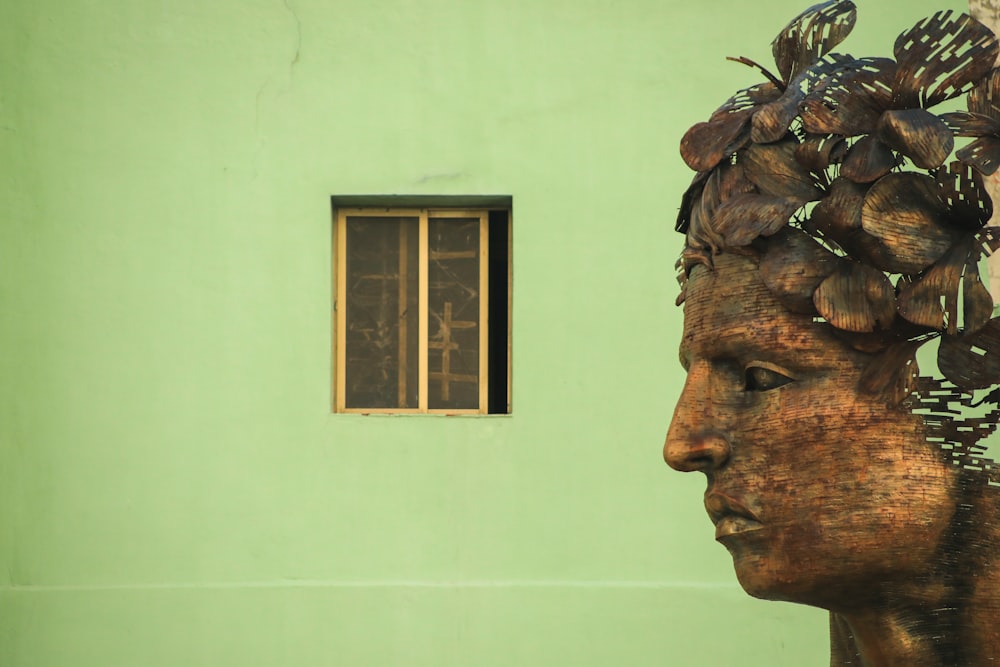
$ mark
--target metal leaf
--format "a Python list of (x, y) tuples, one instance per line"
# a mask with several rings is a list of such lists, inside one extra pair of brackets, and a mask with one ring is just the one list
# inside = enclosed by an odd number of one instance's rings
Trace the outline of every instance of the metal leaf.
[(820, 245), (807, 233), (795, 228), (786, 226), (773, 235), (759, 266), (760, 276), (767, 287), (784, 306), (793, 313), (816, 314), (813, 296), (816, 289), (823, 280), (832, 273), (841, 259)]
[(832, 325), (843, 330), (857, 332), (869, 332), (890, 327), (895, 315), (896, 307), (893, 287), (884, 274), (875, 268), (855, 262), (844, 262), (821, 283), (814, 294), (814, 303), (819, 313)]
[(870, 186), (856, 183), (844, 177), (839, 177), (832, 182), (828, 195), (816, 205), (809, 220), (806, 224), (816, 229), (829, 241), (833, 242), (853, 257), (885, 271), (901, 272), (906, 266), (900, 266), (896, 258), (879, 239), (862, 229), (861, 214), (864, 198)]
[(746, 178), (743, 164), (726, 164), (721, 166), (716, 170), (717, 178), (717, 182), (713, 187), (717, 188), (718, 192), (719, 202), (723, 202), (732, 197), (737, 195), (756, 191), (756, 187)]
[(989, 290), (984, 283), (980, 270), (986, 268), (989, 274), (988, 266), (983, 263), (983, 259), (992, 255), (1000, 248), (1000, 237), (997, 233), (1000, 229), (993, 227), (984, 227), (973, 235), (972, 248), (969, 253), (965, 272), (963, 276), (963, 327), (966, 335), (976, 332), (987, 324), (992, 316), (994, 302)]
[[(923, 343), (927, 341), (928, 329), (906, 321), (898, 316), (892, 320), (892, 329), (882, 329), (865, 333), (852, 332), (841, 329), (833, 329), (833, 334), (856, 350), (870, 354), (876, 354), (884, 351), (900, 342), (910, 340)], [(895, 291), (899, 291), (898, 285)]]
[(836, 54), (830, 54), (815, 62), (798, 73), (792, 81), (788, 83), (780, 98), (767, 104), (762, 105), (754, 115), (752, 122), (751, 140), (756, 143), (769, 143), (781, 140), (785, 136), (792, 121), (799, 114), (799, 106), (807, 94), (814, 86), (819, 85), (834, 73), (850, 66), (854, 61), (853, 57)]
[(944, 336), (940, 343), (938, 353), (938, 367), (944, 376), (958, 387), (965, 390), (984, 389), (1000, 382), (1000, 320), (995, 319), (988, 322), (985, 326), (975, 333), (958, 336)]
[(770, 236), (786, 225), (789, 219), (799, 205), (794, 201), (768, 195), (752, 194), (741, 194), (729, 199), (718, 208), (714, 216), (713, 225), (716, 231), (724, 237), (726, 247), (738, 247), (748, 245), (759, 236)]
[(910, 395), (919, 372), (915, 353), (923, 342), (919, 341), (901, 341), (890, 345), (888, 349), (876, 356), (863, 371), (859, 380), (859, 391), (872, 395), (883, 396), (892, 404), (897, 404)]
[(806, 202), (820, 199), (823, 195), (813, 176), (799, 164), (795, 157), (798, 141), (784, 141), (779, 143), (765, 144), (753, 144), (742, 154), (746, 177), (758, 187), (762, 193), (795, 201), (800, 205)]
[(758, 143), (769, 143), (780, 140), (785, 136), (792, 121), (798, 113), (798, 106), (805, 93), (790, 88), (779, 100), (763, 106), (754, 114), (751, 124), (751, 141)]
[(721, 203), (737, 195), (756, 191), (756, 187), (745, 178), (742, 164), (731, 164), (725, 163), (713, 170), (705, 185), (701, 198), (704, 214), (709, 217), (713, 216), (716, 210)]
[(731, 113), (716, 119), (694, 125), (685, 134), (681, 141), (680, 152), (686, 164), (695, 171), (703, 171), (712, 169), (721, 161), (747, 144), (751, 138), (749, 124), (753, 109), (746, 110)]
[(954, 135), (963, 137), (1000, 136), (1000, 122), (990, 116), (974, 112), (950, 112), (938, 116), (948, 127)]
[(870, 354), (876, 354), (884, 351), (891, 346), (900, 342), (900, 338), (891, 331), (882, 330), (871, 332), (850, 332), (832, 327), (831, 331), (835, 337), (849, 345), (853, 349)]
[(967, 107), (970, 112), (987, 116), (1000, 122), (1000, 68), (993, 68), (970, 92), (967, 99)]
[(935, 168), (943, 164), (954, 148), (954, 138), (948, 126), (936, 116), (921, 108), (885, 111), (876, 127), (877, 136), (885, 144), (909, 157), (917, 167), (927, 169)]
[(788, 82), (797, 74), (846, 38), (854, 26), (856, 18), (856, 8), (853, 2), (846, 0), (831, 0), (810, 7), (790, 22), (772, 42), (772, 50), (778, 69), (783, 81)]
[(807, 96), (799, 106), (799, 114), (805, 130), (810, 133), (823, 134), (834, 134), (846, 136), (854, 136), (871, 131), (883, 110), (871, 103), (862, 96), (847, 97), (851, 102), (847, 104), (839, 104), (833, 100), (817, 96)]
[(871, 131), (883, 111), (888, 108), (892, 98), (892, 83), (896, 69), (896, 63), (890, 59), (880, 58), (854, 59), (850, 65), (842, 68), (819, 83), (808, 93), (799, 107), (800, 117), (807, 132), (821, 134), (836, 134), (846, 136), (853, 136)]
[(867, 183), (872, 182), (886, 175), (891, 169), (899, 164), (899, 159), (890, 147), (880, 141), (873, 135), (866, 135), (854, 143), (848, 151), (841, 166), (841, 175), (859, 183)]
[(691, 212), (693, 205), (701, 199), (703, 189), (712, 172), (706, 170), (698, 172), (693, 179), (691, 183), (682, 195), (681, 204), (675, 224), (675, 230), (681, 233), (686, 233), (690, 225)]
[(712, 114), (710, 120), (714, 121), (731, 113), (751, 109), (778, 99), (784, 91), (772, 82), (767, 82), (742, 89), (731, 97)]
[(994, 301), (989, 291), (983, 283), (976, 262), (971, 262), (967, 265), (963, 280), (963, 328), (966, 334), (977, 332), (988, 323), (992, 315)]
[(992, 201), (984, 186), (981, 173), (961, 161), (953, 161), (947, 166), (943, 166), (931, 172), (938, 186), (938, 195), (951, 211), (950, 220), (952, 224), (971, 230), (978, 230), (990, 220), (993, 210)]
[(838, 242), (857, 230), (861, 230), (861, 209), (868, 187), (854, 182), (844, 177), (837, 177), (831, 184), (828, 195), (818, 202), (811, 215), (811, 221), (825, 236), (829, 236)]
[(954, 12), (947, 10), (924, 19), (898, 37), (894, 46), (894, 55), (899, 64), (893, 87), (895, 93), (893, 107), (897, 108), (921, 106), (926, 108), (963, 93), (973, 83), (987, 74), (996, 60), (998, 49), (997, 41), (990, 30), (965, 13), (952, 17)]
[(744, 178), (742, 164), (724, 164), (713, 170), (704, 183), (699, 197), (692, 205), (689, 241), (716, 253), (727, 244), (717, 227), (716, 212), (722, 203), (742, 193), (755, 192), (755, 186)]
[(937, 330), (945, 330), (954, 335), (958, 330), (958, 316), (959, 290), (963, 271), (966, 266), (973, 239), (968, 237), (950, 250), (947, 255), (935, 264), (920, 278), (905, 285), (900, 291), (898, 297), (898, 310), (901, 316), (910, 322)]
[(874, 184), (865, 196), (861, 217), (863, 230), (880, 239), (896, 262), (892, 270), (904, 273), (917, 273), (942, 257), (961, 234), (957, 229), (948, 225), (949, 211), (937, 195), (937, 185), (932, 177), (912, 172), (888, 174)]
[(975, 168), (984, 175), (989, 176), (995, 173), (1000, 165), (1000, 139), (992, 136), (985, 136), (979, 138), (960, 150), (956, 152), (956, 157), (961, 161)]
[(822, 173), (831, 165), (842, 160), (847, 148), (846, 142), (843, 137), (826, 135), (809, 135), (796, 147), (795, 154), (796, 160), (804, 167), (816, 173)]
[[(978, 112), (956, 112), (943, 114), (939, 116), (956, 136), (969, 137), (976, 137), (976, 140), (956, 152), (956, 156), (960, 161), (975, 168), (985, 175), (992, 175), (1000, 165), (1000, 120), (996, 119), (1000, 113), (994, 109), (993, 80), (1000, 81), (996, 70), (991, 73), (989, 89), (981, 93), (978, 101), (973, 105), (971, 92), (969, 105), (981, 110), (990, 111), (991, 115)], [(978, 85), (973, 92), (979, 89)]]
[(885, 244), (883, 240), (862, 230), (858, 230), (847, 239), (841, 243), (842, 247), (852, 256), (880, 270), (892, 273), (903, 273), (909, 266), (901, 262), (894, 251)]
[(904, 341), (916, 340), (926, 341), (924, 337), (927, 333), (927, 328), (911, 324), (897, 316), (893, 321), (891, 329), (871, 332), (850, 332), (835, 328), (831, 330), (834, 336), (841, 340), (856, 350), (872, 354), (877, 354)]
[(981, 255), (993, 256), (1000, 248), (1000, 227), (991, 227), (982, 228), (976, 235), (977, 242), (979, 245)]

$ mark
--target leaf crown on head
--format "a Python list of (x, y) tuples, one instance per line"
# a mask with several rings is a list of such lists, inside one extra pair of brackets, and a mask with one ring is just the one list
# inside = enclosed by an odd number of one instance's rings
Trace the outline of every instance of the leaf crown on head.
[[(994, 69), (999, 44), (991, 31), (968, 15), (938, 12), (898, 35), (893, 58), (859, 58), (830, 52), (852, 31), (857, 9), (851, 0), (831, 0), (811, 7), (791, 21), (772, 42), (777, 74), (744, 57), (732, 59), (760, 69), (768, 81), (737, 92), (702, 123), (689, 128), (681, 142), (681, 155), (697, 174), (683, 197), (676, 230), (686, 234), (686, 246), (680, 262), (682, 284), (693, 265), (712, 266), (712, 257), (726, 250), (758, 249), (762, 280), (788, 310), (823, 318), (859, 350), (886, 353), (862, 380), (870, 391), (883, 391), (895, 384), (897, 393), (908, 394), (916, 378), (915, 349), (929, 340), (939, 337), (938, 367), (946, 379), (965, 392), (1000, 384), (1000, 318), (993, 318), (993, 301), (980, 275), (980, 260), (1000, 247), (1000, 229), (985, 227), (993, 208), (982, 179), (1000, 167), (1000, 69)], [(966, 94), (969, 112), (933, 114), (930, 107)], [(956, 136), (974, 139), (953, 154)], [(899, 367), (914, 369), (900, 384)]]

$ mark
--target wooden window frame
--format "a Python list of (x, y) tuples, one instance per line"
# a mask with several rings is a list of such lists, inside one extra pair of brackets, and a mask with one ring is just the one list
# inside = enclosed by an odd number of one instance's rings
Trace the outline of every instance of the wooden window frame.
[[(334, 250), (333, 285), (334, 289), (333, 384), (333, 409), (334, 413), (375, 414), (490, 415), (490, 302), (489, 276), (491, 268), (489, 257), (491, 208), (347, 206), (338, 207), (334, 201)], [(347, 217), (408, 217), (418, 219), (418, 374), (418, 406), (414, 408), (387, 408), (347, 407), (346, 402), (346, 366), (347, 308), (339, 305), (347, 303)], [(429, 389), (434, 374), (429, 368), (429, 312), (428, 303), (429, 283), (428, 276), (431, 259), (428, 238), (430, 220), (444, 218), (479, 219), (479, 279), (478, 408), (465, 409), (428, 407)], [(510, 306), (511, 302), (510, 209), (505, 211), (507, 227), (507, 262), (506, 309), (507, 313), (506, 350), (506, 403), (504, 411), (494, 410), (491, 414), (510, 414)], [(406, 274), (406, 254), (400, 253), (400, 274)], [(406, 281), (400, 281), (401, 303), (405, 303)], [(400, 398), (405, 394), (405, 378), (400, 378)], [(405, 361), (405, 345), (401, 345), (401, 366)]]

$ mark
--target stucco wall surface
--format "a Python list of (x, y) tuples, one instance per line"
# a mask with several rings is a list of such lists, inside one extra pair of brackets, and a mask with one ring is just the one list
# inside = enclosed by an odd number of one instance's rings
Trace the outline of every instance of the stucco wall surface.
[[(336, 0), (37, 0), (0, 4), (0, 547), (0, 666), (17, 667), (324, 665), (391, 666), (821, 665), (826, 654), (824, 613), (745, 597), (701, 507), (702, 479), (670, 472), (659, 459), (662, 440), (683, 376), (675, 357), (681, 329), (672, 267), (680, 245), (671, 225), (689, 174), (676, 153), (681, 133), (758, 74), (722, 58), (740, 54), (767, 62), (772, 35), (807, 2), (722, 0), (712, 3), (576, 0)], [(330, 414), (331, 194), (501, 194), (513, 196), (513, 415), (481, 418), (373, 417)], [(888, 55), (896, 33), (941, 5), (921, 0), (861, 0), (861, 20), (849, 48), (858, 55)]]

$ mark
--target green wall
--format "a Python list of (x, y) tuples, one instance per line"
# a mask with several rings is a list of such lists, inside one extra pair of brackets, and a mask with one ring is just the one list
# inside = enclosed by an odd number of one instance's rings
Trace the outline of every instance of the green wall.
[[(672, 267), (680, 245), (671, 224), (689, 175), (676, 153), (680, 135), (736, 89), (759, 78), (724, 55), (769, 59), (769, 39), (807, 2), (722, 0), (713, 4), (633, 0), (268, 0), (9, 0), (0, 7), (0, 451), (0, 664), (5, 667), (231, 665), (485, 666), (618, 665), (820, 665), (825, 661), (825, 614), (743, 595), (701, 506), (702, 478), (671, 473), (661, 461), (660, 446), (683, 378), (675, 358), (680, 326)], [(481, 418), (375, 417), (330, 414), (331, 194), (512, 194), (514, 204), (513, 415)], [(849, 44), (856, 55), (887, 55), (896, 33), (940, 5), (922, 0), (861, 0), (861, 21)]]

